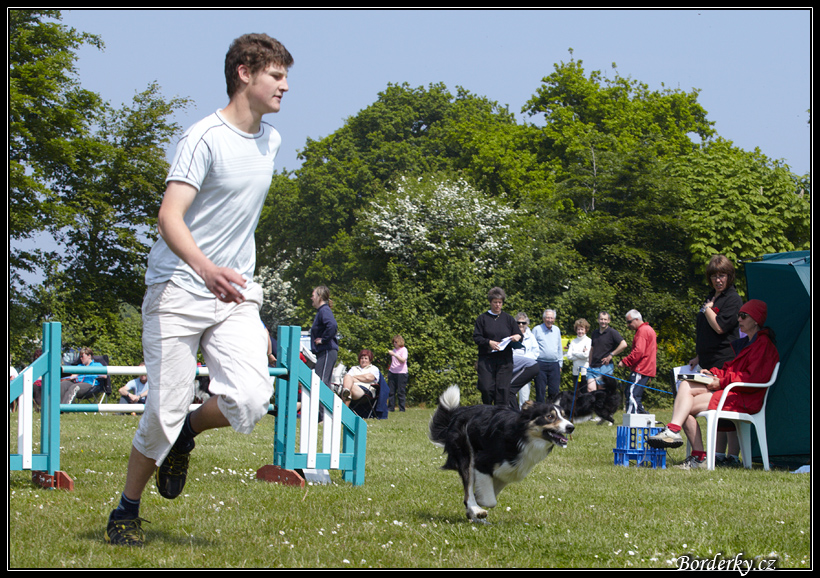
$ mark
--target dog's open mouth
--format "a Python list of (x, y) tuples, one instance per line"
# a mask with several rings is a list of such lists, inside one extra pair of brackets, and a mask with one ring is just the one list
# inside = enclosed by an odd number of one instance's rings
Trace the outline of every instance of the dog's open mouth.
[(544, 430), (547, 436), (554, 444), (562, 447), (566, 447), (568, 443), (568, 439), (564, 436), (557, 432), (552, 431), (548, 430)]

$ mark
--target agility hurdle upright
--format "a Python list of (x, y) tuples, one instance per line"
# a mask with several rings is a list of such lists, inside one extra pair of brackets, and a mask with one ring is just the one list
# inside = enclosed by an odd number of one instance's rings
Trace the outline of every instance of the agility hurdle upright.
[[(32, 470), (32, 480), (42, 486), (73, 489), (73, 481), (60, 470), (60, 388), (61, 366), (61, 325), (57, 323), (43, 323), (43, 339), (41, 356), (25, 369), (9, 384), (9, 402), (20, 400), (18, 404), (18, 453), (9, 455), (9, 467), (10, 471)], [(40, 453), (33, 455), (33, 385), (36, 380), (42, 378), (42, 391), (40, 417), (41, 424), (40, 441)]]
[[(278, 330), (278, 365), (286, 370), (285, 374), (277, 378), (275, 397), (277, 416), (275, 427), (274, 464), (258, 469), (257, 478), (291, 484), (303, 484), (302, 476), (291, 476), (298, 470), (342, 470), (344, 480), (356, 485), (364, 484), (367, 428), (366, 422), (352, 411), (327, 387), (323, 387), (320, 378), (299, 358), (301, 329), (297, 326), (280, 326)], [(320, 416), (322, 420), (322, 452), (318, 450)], [(300, 433), (297, 439), (297, 425)], [(299, 439), (298, 450), (295, 444)]]
[[(275, 397), (275, 433), (272, 465), (265, 465), (257, 471), (257, 478), (265, 481), (304, 485), (304, 480), (297, 470), (315, 469), (322, 470), (338, 469), (343, 471), (343, 479), (356, 485), (364, 484), (366, 445), (366, 422), (349, 409), (342, 402), (299, 357), (301, 327), (279, 327), (278, 367), (269, 369), (270, 375), (277, 377)], [(84, 366), (61, 366), (61, 324), (57, 322), (43, 323), (43, 354), (9, 383), (9, 403), (18, 400), (18, 453), (9, 455), (9, 471), (32, 470), (32, 480), (43, 487), (73, 489), (73, 481), (60, 469), (60, 411), (99, 413), (106, 410), (113, 412), (142, 411), (142, 404), (60, 404), (60, 381), (62, 372), (92, 374), (127, 375), (144, 373), (145, 368), (113, 366), (88, 368)], [(33, 454), (33, 383), (42, 377), (40, 453)], [(322, 450), (318, 450), (320, 406), (324, 408)], [(207, 368), (198, 368), (197, 374), (207, 374)], [(299, 445), (297, 450), (297, 426), (299, 421)]]

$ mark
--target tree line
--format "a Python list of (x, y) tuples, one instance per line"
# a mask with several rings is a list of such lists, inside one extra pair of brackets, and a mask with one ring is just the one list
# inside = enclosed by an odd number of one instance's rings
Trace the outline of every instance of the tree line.
[[(508, 295), (507, 312), (525, 311), (536, 324), (545, 308), (555, 309), (564, 335), (581, 316), (594, 323), (600, 310), (610, 311), (614, 326), (630, 339), (622, 319), (628, 309), (638, 309), (659, 334), (659, 381), (694, 354), (694, 316), (706, 293), (705, 266), (712, 254), (725, 253), (742, 271), (742, 262), (772, 252), (810, 248), (810, 177), (794, 175), (786, 164), (739, 148), (717, 134), (695, 90), (653, 89), (630, 77), (587, 70), (571, 53), (569, 61), (556, 63), (524, 107), (525, 122), (490, 98), (435, 83), (422, 88), (393, 83), (328, 137), (304, 143), (299, 170), (275, 174), (257, 232), (258, 276), (267, 290), (263, 319), (273, 332), (281, 324), (311, 325), (310, 293), (313, 286), (328, 285), (340, 331), (340, 361), (353, 366), (358, 350), (369, 347), (384, 370), (393, 334), (403, 334), (410, 351), (410, 398), (430, 404), (448, 384), (461, 384), (469, 401), (475, 385), (473, 322), (485, 306), (488, 288), (501, 285)], [(10, 275), (45, 262), (46, 282), (34, 288), (11, 283), (11, 351), (21, 354), (46, 317), (62, 321), (71, 344), (107, 349), (118, 364), (137, 361), (142, 275), (163, 187), (165, 151), (180, 129), (170, 120), (186, 99), (163, 100), (158, 86), (148, 87), (130, 106), (117, 111), (82, 90), (70, 66), (77, 43), (102, 41), (45, 21), (60, 14), (12, 10), (10, 18), (11, 91), (10, 204), (11, 238), (25, 238), (39, 229), (51, 232), (66, 250), (55, 255), (12, 253)], [(36, 66), (60, 53), (64, 83), (37, 95)], [(36, 123), (44, 110), (68, 124)], [(74, 114), (80, 101), (87, 113)]]

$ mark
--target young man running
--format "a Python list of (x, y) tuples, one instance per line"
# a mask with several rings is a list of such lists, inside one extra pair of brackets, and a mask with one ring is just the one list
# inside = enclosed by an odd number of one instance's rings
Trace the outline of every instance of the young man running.
[[(207, 429), (229, 426), (248, 434), (268, 410), (272, 389), (267, 366), (267, 336), (258, 314), (262, 301), (262, 288), (252, 281), (255, 267), (254, 233), (270, 184), (281, 137), (274, 127), (262, 120), (263, 115), (280, 111), (282, 97), (288, 89), (287, 74), (294, 59), (278, 41), (263, 34), (247, 34), (233, 41), (224, 61), (229, 104), (191, 127), (178, 143), (158, 216), (159, 238), (149, 254), (143, 307), (143, 346), (151, 393), (133, 441), (125, 486), (118, 506), (110, 515), (105, 535), (107, 543), (142, 547), (144, 538), (139, 512), (140, 498), (151, 477), (155, 475), (158, 492), (170, 500), (182, 493), (195, 436)], [(187, 413), (195, 394), (194, 381), (198, 348), (209, 368), (211, 398), (193, 413)]]

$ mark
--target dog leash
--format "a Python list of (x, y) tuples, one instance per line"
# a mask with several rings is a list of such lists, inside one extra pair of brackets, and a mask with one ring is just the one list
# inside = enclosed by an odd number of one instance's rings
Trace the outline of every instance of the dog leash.
[[(597, 371), (591, 368), (587, 368), (587, 373), (591, 372), (594, 374), (608, 376), (616, 380), (633, 385), (638, 385), (638, 382), (633, 382), (620, 378), (618, 378), (611, 374), (604, 374), (603, 372)], [(574, 406), (577, 395), (578, 384), (581, 380), (581, 376), (579, 373), (579, 379), (575, 383), (575, 387), (573, 395), (573, 400), (570, 413), (570, 419), (572, 418), (574, 410)], [(644, 385), (643, 388), (668, 394), (674, 394), (671, 392), (650, 387)], [(630, 397), (632, 390), (630, 387)]]
[[(633, 385), (640, 385), (636, 382), (632, 382), (621, 378), (616, 377), (611, 374), (596, 371), (591, 368), (587, 368), (587, 372), (591, 372), (595, 374), (608, 376), (616, 380), (621, 381)], [(643, 385), (641, 387), (655, 391), (672, 395), (673, 392), (658, 389)]]

